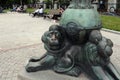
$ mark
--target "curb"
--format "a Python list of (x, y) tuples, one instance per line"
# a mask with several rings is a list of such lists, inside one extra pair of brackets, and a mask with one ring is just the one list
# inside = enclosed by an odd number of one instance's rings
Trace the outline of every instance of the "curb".
[(116, 34), (120, 35), (120, 32), (118, 31), (116, 31), (108, 29), (103, 28), (100, 30), (104, 31)]

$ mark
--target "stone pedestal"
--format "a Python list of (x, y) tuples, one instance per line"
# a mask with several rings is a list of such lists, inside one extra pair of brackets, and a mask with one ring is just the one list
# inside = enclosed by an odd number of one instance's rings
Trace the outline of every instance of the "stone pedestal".
[(57, 9), (57, 4), (55, 2), (54, 7), (54, 9)]
[(46, 4), (45, 2), (43, 6), (44, 8), (45, 10), (46, 8)]
[(65, 75), (61, 74), (58, 74), (54, 72), (49, 70), (36, 72), (34, 73), (27, 73), (24, 69), (18, 76), (18, 80), (91, 80), (89, 79), (88, 79), (86, 75), (82, 74), (78, 77), (78, 78)]

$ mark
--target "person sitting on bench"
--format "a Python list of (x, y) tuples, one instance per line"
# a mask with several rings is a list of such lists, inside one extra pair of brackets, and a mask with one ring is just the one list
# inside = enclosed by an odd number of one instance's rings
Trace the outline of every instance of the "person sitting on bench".
[(58, 17), (62, 17), (61, 16), (64, 11), (64, 9), (62, 8), (58, 9), (60, 10), (59, 14), (54, 14), (52, 18), (52, 19), (57, 20), (59, 20)]
[(36, 11), (32, 13), (33, 15), (33, 17), (38, 16), (43, 16), (43, 8), (41, 6), (39, 9), (35, 10)]

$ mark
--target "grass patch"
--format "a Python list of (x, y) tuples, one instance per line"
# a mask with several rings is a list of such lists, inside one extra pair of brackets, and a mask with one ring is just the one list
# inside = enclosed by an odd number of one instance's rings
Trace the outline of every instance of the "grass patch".
[(112, 16), (101, 15), (102, 22), (103, 24), (103, 28), (105, 28), (113, 30), (120, 31), (120, 17)]
[(35, 11), (37, 9), (33, 8), (27, 8), (26, 12), (29, 13), (31, 13)]
[[(35, 11), (37, 9), (35, 8), (29, 8), (25, 11), (28, 13), (31, 13)], [(49, 10), (51, 9), (46, 9), (45, 8), (44, 13), (49, 13)]]
[(10, 11), (9, 9), (5, 9), (4, 8), (3, 13), (6, 13)]

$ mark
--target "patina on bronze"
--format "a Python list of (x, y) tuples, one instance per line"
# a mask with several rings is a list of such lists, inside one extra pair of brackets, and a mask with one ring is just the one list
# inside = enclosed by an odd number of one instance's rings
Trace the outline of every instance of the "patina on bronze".
[(65, 74), (72, 76), (78, 76), (83, 72), (87, 74), (92, 80), (120, 80), (120, 75), (117, 70), (111, 62), (110, 60), (110, 56), (111, 56), (113, 52), (112, 50), (113, 44), (111, 40), (106, 38), (101, 35), (100, 30), (102, 27), (101, 20), (100, 20), (98, 12), (94, 9), (92, 7), (90, 2), (92, 2), (89, 0), (73, 0), (69, 7), (64, 12), (60, 21), (60, 25), (54, 25), (50, 26), (49, 30), (43, 34), (42, 39), (44, 46), (47, 52), (40, 58), (31, 58), (29, 61), (29, 62), (26, 67), (26, 71), (29, 72), (33, 72), (50, 69), (58, 73)]

